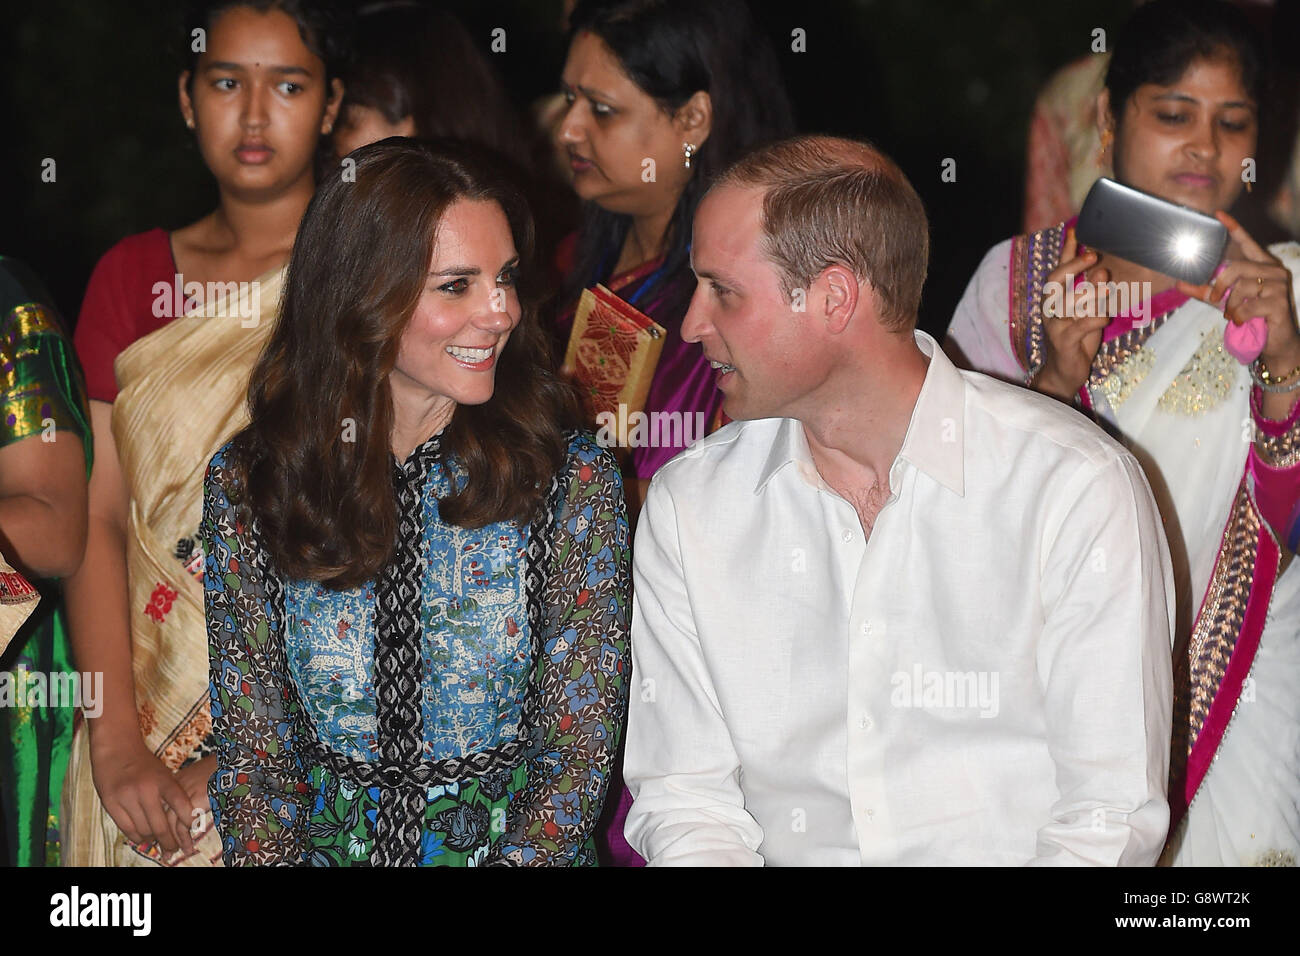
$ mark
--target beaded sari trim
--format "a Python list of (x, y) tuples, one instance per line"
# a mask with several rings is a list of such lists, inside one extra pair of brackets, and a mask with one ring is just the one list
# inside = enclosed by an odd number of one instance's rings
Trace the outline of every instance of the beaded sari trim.
[(1170, 796), (1172, 827), (1185, 812), (1207, 772), (1239, 700), (1266, 623), (1268, 608), (1279, 571), (1281, 551), (1261, 516), (1243, 476), (1226, 524), (1214, 569), (1188, 641), (1186, 654), (1175, 661), (1174, 729), (1175, 739)]

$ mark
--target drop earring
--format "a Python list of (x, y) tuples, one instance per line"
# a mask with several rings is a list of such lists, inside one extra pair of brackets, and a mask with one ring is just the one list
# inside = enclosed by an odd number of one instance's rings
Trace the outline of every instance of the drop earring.
[(683, 143), (684, 159), (684, 168), (691, 169), (691, 164), (692, 156), (696, 148), (693, 144), (687, 143)]

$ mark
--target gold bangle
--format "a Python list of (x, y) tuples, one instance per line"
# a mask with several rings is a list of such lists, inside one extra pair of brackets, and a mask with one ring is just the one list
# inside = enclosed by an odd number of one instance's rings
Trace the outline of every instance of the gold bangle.
[(1256, 359), (1254, 367), (1256, 381), (1265, 391), (1290, 391), (1294, 390), (1293, 382), (1300, 380), (1300, 364), (1281, 376), (1272, 375), (1261, 357)]

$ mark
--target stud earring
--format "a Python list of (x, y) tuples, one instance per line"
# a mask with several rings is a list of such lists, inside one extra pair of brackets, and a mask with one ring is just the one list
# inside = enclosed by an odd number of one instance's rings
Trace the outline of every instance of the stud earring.
[(1097, 158), (1097, 165), (1102, 168), (1105, 164), (1105, 155), (1113, 140), (1113, 132), (1109, 129), (1105, 129), (1101, 134), (1100, 138), (1101, 142), (1100, 149)]
[(688, 169), (691, 168), (691, 162), (692, 156), (696, 148), (693, 144), (687, 143), (683, 143), (684, 159), (684, 167)]
[(195, 129), (195, 122), (192, 117), (190, 118), (186, 118), (185, 123), (187, 128), (191, 130)]

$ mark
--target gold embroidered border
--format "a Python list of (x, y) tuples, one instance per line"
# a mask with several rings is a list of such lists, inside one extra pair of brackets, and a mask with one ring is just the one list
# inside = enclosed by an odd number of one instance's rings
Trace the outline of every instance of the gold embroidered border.
[(1009, 335), (1015, 356), (1022, 369), (1030, 370), (1025, 352), (1025, 327), (1028, 319), (1027, 298), (1027, 273), (1028, 261), (1027, 250), (1030, 236), (1016, 236), (1012, 241), (1012, 248), (1010, 260), (1010, 294)]
[(1043, 287), (1049, 274), (1059, 264), (1064, 223), (1028, 235), (1015, 237), (1012, 244), (1010, 332), (1016, 356), (1022, 367), (1032, 376), (1041, 368), (1045, 357), (1045, 335), (1043, 327), (1042, 306)]
[(1257, 447), (1267, 463), (1278, 468), (1290, 468), (1300, 463), (1300, 419), (1296, 424), (1280, 435), (1270, 436), (1258, 431)]
[[(1176, 695), (1175, 720), (1180, 720), (1180, 709), (1188, 721), (1187, 753), (1191, 752), (1221, 685), (1230, 659), (1241, 632), (1255, 571), (1260, 523), (1243, 480), (1235, 498), (1203, 606), (1193, 628), (1187, 651), (1187, 660), (1190, 671), (1188, 695)], [(1183, 699), (1184, 706), (1180, 708), (1178, 697)]]
[[(1094, 360), (1088, 383), (1090, 388), (1103, 387), (1103, 383), (1118, 367), (1127, 363), (1138, 354), (1147, 340), (1169, 318), (1170, 312), (1141, 327), (1136, 327), (1102, 344)], [(1139, 382), (1126, 383), (1131, 391)]]

